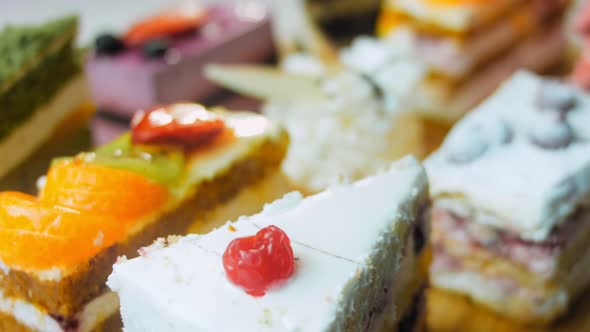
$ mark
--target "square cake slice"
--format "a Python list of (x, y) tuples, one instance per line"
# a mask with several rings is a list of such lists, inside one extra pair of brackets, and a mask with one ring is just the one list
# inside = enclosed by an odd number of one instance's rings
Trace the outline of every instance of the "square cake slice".
[(572, 299), (590, 283), (590, 273), (586, 267), (590, 259), (590, 221), (588, 207), (590, 196), (590, 151), (588, 123), (590, 116), (590, 97), (579, 90), (557, 81), (547, 80), (526, 72), (519, 72), (489, 99), (458, 124), (447, 137), (441, 149), (428, 159), (426, 163), (432, 188), (434, 261), (431, 279), (435, 286), (463, 293), (501, 313), (522, 321), (537, 323), (549, 322), (565, 312)]
[[(293, 193), (267, 206), (261, 214), (242, 218), (204, 235), (190, 235), (185, 238), (162, 240), (141, 251), (141, 256), (131, 260), (123, 259), (115, 265), (107, 285), (119, 294), (125, 330), (129, 332), (151, 330), (196, 331), (371, 331), (383, 327), (396, 329), (409, 312), (419, 316), (421, 309), (415, 309), (413, 305), (419, 305), (425, 274), (418, 263), (424, 248), (424, 230), (423, 217), (428, 206), (428, 187), (425, 172), (415, 159), (409, 157), (391, 166), (389, 171), (353, 184), (336, 187), (319, 194), (303, 199), (299, 193)], [(229, 244), (270, 228), (279, 229), (290, 238), (294, 264), (292, 274), (279, 284), (274, 284), (260, 295), (254, 296), (244, 291), (226, 271), (230, 271), (222, 258)], [(417, 318), (412, 326), (420, 325)]]

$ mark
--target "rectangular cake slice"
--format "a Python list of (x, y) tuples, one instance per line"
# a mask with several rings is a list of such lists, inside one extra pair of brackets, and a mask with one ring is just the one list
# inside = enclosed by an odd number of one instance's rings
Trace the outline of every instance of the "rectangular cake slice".
[(515, 0), (475, 2), (471, 1), (390, 0), (385, 6), (378, 25), (379, 33), (400, 48), (409, 50), (409, 57), (426, 66), (428, 70), (416, 88), (403, 97), (409, 109), (442, 120), (454, 122), (470, 109), (494, 92), (502, 82), (520, 68), (538, 72), (544, 72), (554, 68), (563, 58), (567, 44), (564, 32), (564, 19), (569, 0), (527, 1)]
[[(270, 25), (266, 6), (258, 1), (241, 1), (236, 3), (227, 3), (201, 7), (195, 4), (175, 8), (170, 12), (163, 12), (139, 22), (132, 26), (125, 36), (102, 35), (97, 38), (95, 47), (86, 59), (85, 65), (93, 98), (99, 109), (127, 118), (131, 117), (136, 109), (152, 107), (184, 100), (200, 101), (220, 90), (204, 78), (202, 73), (204, 65), (211, 62), (222, 63), (234, 63), (263, 61), (272, 56), (273, 49)], [(166, 26), (167, 19), (171, 21), (180, 21), (177, 25)], [(196, 15), (196, 21), (187, 25), (187, 21), (192, 15)], [(187, 26), (179, 31), (178, 26)], [(142, 38), (137, 42), (137, 33)]]
[[(406, 313), (412, 312), (412, 298), (420, 293), (424, 276), (418, 259), (424, 248), (422, 219), (428, 203), (427, 179), (421, 166), (411, 157), (391, 166), (387, 172), (350, 185), (343, 185), (304, 199), (297, 193), (292, 193), (266, 207), (262, 213), (230, 223), (205, 235), (192, 235), (182, 238), (169, 238), (167, 244), (162, 240), (141, 251), (141, 256), (131, 260), (122, 259), (115, 266), (107, 284), (121, 297), (121, 310), (126, 331), (164, 330), (185, 331), (335, 331), (372, 331), (385, 326), (394, 331)], [(271, 225), (282, 230), (290, 239), (294, 258), (294, 273), (284, 281), (271, 287), (261, 296), (251, 296), (227, 278), (222, 257), (231, 241), (268, 229)]]
[[(216, 136), (189, 136), (190, 142), (201, 141), (199, 146), (178, 146), (179, 142), (168, 141), (166, 145), (138, 141), (140, 132), (135, 125), (130, 133), (92, 152), (55, 160), (41, 186), (39, 196), (32, 196), (14, 192), (0, 192), (0, 318), (0, 330), (49, 331), (92, 331), (98, 329), (110, 316), (115, 323), (118, 312), (118, 298), (109, 292), (105, 283), (118, 256), (134, 256), (139, 248), (150, 244), (159, 237), (175, 234), (186, 234), (194, 222), (199, 221), (199, 229), (203, 231), (220, 225), (208, 219), (244, 191), (275, 178), (289, 140), (281, 128), (260, 115), (244, 112), (208, 111), (198, 104), (175, 104), (143, 114), (135, 123), (142, 123), (141, 118), (154, 124), (158, 131), (167, 126), (162, 120), (181, 121), (185, 126), (192, 122), (200, 130), (210, 130), (208, 125), (223, 123), (224, 127)], [(248, 204), (262, 207), (262, 203), (250, 198)], [(184, 128), (171, 131), (175, 136)]]
[(569, 304), (590, 282), (590, 274), (586, 267), (590, 259), (590, 221), (588, 210), (590, 191), (590, 148), (588, 127), (590, 98), (581, 91), (557, 81), (547, 80), (526, 72), (519, 72), (484, 103), (458, 124), (447, 137), (441, 149), (428, 159), (426, 163), (432, 188), (433, 204), (432, 216), (434, 255), (431, 280), (435, 286), (463, 293), (493, 309), (521, 321), (538, 323), (551, 321), (566, 311)]
[[(62, 136), (80, 141), (79, 132), (89, 114), (76, 114), (84, 103), (90, 99), (88, 89), (78, 61), (78, 55), (73, 45), (77, 34), (78, 22), (76, 17), (64, 17), (36, 26), (7, 26), (0, 30), (0, 155), (4, 157), (0, 163), (0, 189), (33, 191), (36, 178), (42, 174), (52, 157), (39, 158), (40, 154), (52, 154), (45, 151), (65, 153), (72, 152), (72, 146), (79, 149), (88, 147), (71, 142), (56, 148), (55, 136)], [(34, 162), (40, 166), (30, 165)]]

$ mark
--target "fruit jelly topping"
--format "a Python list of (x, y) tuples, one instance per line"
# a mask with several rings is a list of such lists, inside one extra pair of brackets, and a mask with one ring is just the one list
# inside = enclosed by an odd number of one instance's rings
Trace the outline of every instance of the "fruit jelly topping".
[(223, 263), (228, 279), (252, 296), (264, 296), (268, 288), (280, 281), (287, 279), (294, 273), (294, 258), (290, 240), (286, 233), (276, 226), (269, 226), (260, 230), (253, 236), (234, 239), (228, 246), (223, 256)]
[(184, 8), (180, 10), (166, 12), (146, 19), (135, 24), (127, 33), (124, 38), (127, 45), (132, 46), (137, 46), (154, 39), (165, 37), (201, 27), (207, 20), (207, 11), (200, 8), (195, 8), (191, 10)]
[(146, 111), (138, 111), (133, 117), (131, 126), (132, 130), (132, 138), (134, 143), (147, 144), (157, 144), (181, 146), (186, 149), (194, 148), (200, 146), (209, 142), (223, 132), (225, 128), (224, 122), (220, 117), (213, 113), (208, 111), (202, 106), (198, 104), (184, 103), (180, 103), (163, 107), (159, 107)]

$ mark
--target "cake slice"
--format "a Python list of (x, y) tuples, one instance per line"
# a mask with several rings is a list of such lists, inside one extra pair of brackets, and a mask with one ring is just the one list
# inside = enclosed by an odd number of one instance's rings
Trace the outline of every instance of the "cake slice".
[[(89, 97), (78, 61), (78, 55), (73, 46), (77, 32), (77, 19), (73, 17), (64, 17), (41, 25), (32, 27), (16, 26), (8, 26), (0, 31), (0, 155), (5, 156), (0, 164), (0, 189), (18, 189), (30, 192), (34, 189), (34, 182), (47, 166), (50, 158), (26, 160), (34, 154), (45, 155), (53, 153), (72, 153), (86, 147), (80, 146), (79, 142), (88, 142), (88, 139), (80, 139), (79, 132), (88, 117), (88, 112), (79, 111), (83, 103), (88, 101)], [(61, 145), (61, 149), (47, 146), (49, 140), (55, 145)], [(39, 164), (44, 169), (40, 170), (31, 164)], [(55, 138), (56, 134), (67, 139)]]
[(273, 49), (271, 31), (267, 10), (264, 4), (256, 1), (243, 1), (235, 4), (219, 4), (202, 7), (195, 4), (160, 13), (136, 23), (122, 36), (104, 35), (97, 37), (95, 46), (86, 59), (85, 66), (93, 98), (99, 109), (129, 119), (136, 109), (152, 107), (184, 100), (200, 101), (220, 90), (202, 76), (203, 66), (209, 62), (226, 63), (254, 62), (263, 61), (272, 56)]
[(513, 0), (489, 1), (464, 1), (390, 0), (386, 1), (377, 28), (381, 36), (395, 41), (399, 47), (410, 50), (407, 55), (428, 67), (420, 85), (404, 98), (408, 108), (439, 120), (454, 122), (489, 95), (519, 67), (538, 72), (543, 72), (551, 69), (563, 60), (567, 43), (564, 32), (564, 19), (570, 0), (531, 1)]
[(590, 260), (590, 221), (588, 211), (590, 192), (590, 152), (588, 123), (590, 98), (581, 91), (557, 81), (547, 80), (526, 72), (519, 72), (490, 98), (459, 123), (447, 137), (441, 148), (426, 161), (433, 200), (432, 216), (434, 260), (431, 270), (431, 281), (434, 286), (462, 293), (482, 304), (517, 320), (536, 324), (550, 322), (567, 311), (569, 305), (590, 283), (587, 265)]
[[(408, 154), (424, 157), (426, 153), (424, 145), (422, 121), (413, 114), (405, 112), (405, 102), (398, 97), (413, 89), (415, 83), (421, 79), (424, 67), (408, 61), (389, 61), (400, 56), (400, 51), (383, 40), (359, 37), (347, 48), (341, 49), (339, 67), (335, 68), (320, 62), (318, 58), (304, 55), (292, 56), (286, 59), (281, 69), (258, 66), (208, 66), (206, 73), (209, 78), (220, 84), (250, 96), (264, 98), (265, 102), (261, 112), (285, 126), (292, 140), (282, 169), (296, 188), (306, 193), (317, 193), (345, 179), (351, 181), (359, 180), (385, 168), (392, 162)], [(404, 80), (396, 79), (403, 72)]]
[[(283, 130), (262, 116), (246, 112), (209, 111), (196, 104), (176, 104), (136, 113), (131, 132), (94, 151), (55, 160), (42, 182), (38, 197), (12, 192), (0, 193), (0, 272), (0, 326), (2, 330), (47, 331), (93, 331), (105, 324), (117, 324), (118, 298), (108, 291), (105, 282), (118, 255), (134, 256), (139, 248), (153, 242), (156, 238), (173, 234), (186, 234), (196, 221), (203, 232), (219, 225), (209, 220), (208, 216), (217, 214), (232, 199), (275, 176), (285, 153), (288, 139)], [(260, 201), (250, 201), (252, 205), (263, 206)]]
[[(425, 274), (419, 263), (425, 244), (423, 219), (428, 203), (427, 179), (422, 168), (414, 158), (408, 157), (381, 174), (350, 185), (342, 185), (304, 199), (296, 191), (267, 206), (262, 213), (230, 223), (207, 234), (160, 240), (150, 247), (141, 250), (141, 256), (132, 260), (120, 259), (107, 283), (120, 297), (122, 315), (126, 331), (166, 330), (173, 331), (373, 331), (382, 328), (391, 331), (412, 331), (420, 325), (421, 303)], [(260, 276), (264, 283), (255, 277), (248, 279), (247, 274)]]

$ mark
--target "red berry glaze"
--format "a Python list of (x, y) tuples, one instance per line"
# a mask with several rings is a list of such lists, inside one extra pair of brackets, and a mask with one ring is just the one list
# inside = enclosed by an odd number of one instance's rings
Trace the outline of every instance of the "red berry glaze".
[(166, 12), (146, 19), (134, 25), (127, 33), (124, 38), (127, 45), (132, 46), (138, 46), (144, 43), (157, 38), (165, 37), (191, 30), (196, 30), (206, 23), (207, 19), (207, 12), (203, 10), (190, 10), (182, 9), (182, 10)]
[(225, 125), (223, 120), (215, 114), (206, 110), (202, 105), (186, 103), (184, 104), (175, 104), (164, 107), (159, 107), (146, 111), (139, 111), (134, 115), (131, 125), (132, 139), (134, 143), (145, 144), (154, 144), (175, 145), (190, 149), (205, 144), (223, 132)]
[(273, 284), (279, 281), (289, 278), (294, 273), (294, 258), (290, 240), (284, 231), (275, 226), (269, 226), (260, 230), (253, 236), (234, 239), (228, 246), (223, 256), (223, 264), (228, 278), (235, 284), (243, 289), (249, 294), (256, 297), (265, 295), (267, 289)]

